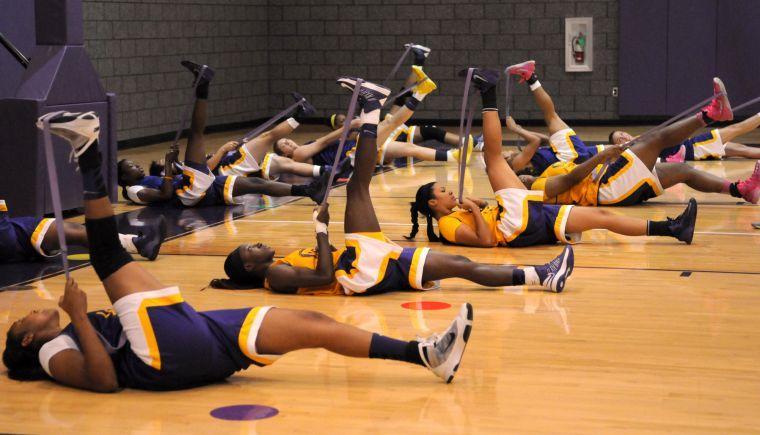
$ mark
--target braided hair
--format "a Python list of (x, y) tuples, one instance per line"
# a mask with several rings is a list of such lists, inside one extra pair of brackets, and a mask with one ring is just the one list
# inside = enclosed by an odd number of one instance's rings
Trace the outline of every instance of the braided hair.
[(409, 236), (403, 236), (408, 240), (413, 240), (418, 232), (419, 228), (418, 218), (419, 214), (423, 214), (427, 220), (427, 236), (430, 241), (436, 242), (440, 241), (440, 239), (433, 229), (433, 213), (428, 203), (432, 199), (434, 199), (433, 190), (434, 182), (430, 182), (420, 187), (416, 194), (415, 201), (410, 203), (411, 205), (410, 211), (411, 215), (412, 229)]
[(244, 289), (264, 288), (264, 280), (254, 272), (246, 270), (238, 247), (228, 255), (224, 264), (224, 269), (228, 279), (213, 279), (209, 284), (212, 288), (237, 290)]

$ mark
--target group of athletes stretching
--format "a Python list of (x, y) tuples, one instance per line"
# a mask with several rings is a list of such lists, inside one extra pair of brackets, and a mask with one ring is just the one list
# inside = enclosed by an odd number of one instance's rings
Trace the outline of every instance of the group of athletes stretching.
[[(715, 99), (697, 115), (625, 144), (588, 148), (559, 117), (536, 76), (533, 61), (507, 68), (528, 83), (543, 111), (551, 133), (550, 152), (537, 147), (530, 132), (510, 123), (531, 142), (519, 154), (502, 155), (502, 128), (497, 105), (498, 71), (476, 68), (471, 81), (482, 97), (483, 154), (497, 206), (469, 197), (460, 202), (447, 187), (433, 182), (420, 186), (411, 207), (413, 226), (409, 239), (417, 235), (419, 214), (426, 218), (429, 240), (480, 247), (517, 247), (566, 243), (560, 255), (543, 265), (523, 267), (475, 262), (465, 257), (422, 248), (403, 248), (385, 237), (374, 210), (369, 188), (376, 165), (384, 163), (401, 133), (409, 150), (416, 134), (405, 126), (420, 103), (437, 87), (416, 64), (412, 89), (381, 122), (380, 111), (391, 90), (365, 80), (358, 91), (359, 117), (351, 122), (355, 141), (344, 156), (351, 166), (344, 220), (345, 248), (334, 250), (329, 239), (329, 210), (326, 202), (313, 209), (316, 248), (299, 250), (276, 260), (274, 249), (262, 243), (244, 243), (231, 252), (223, 262), (227, 278), (211, 281), (219, 288), (263, 288), (280, 293), (364, 296), (399, 290), (432, 291), (445, 278), (463, 278), (486, 287), (525, 285), (561, 292), (574, 266), (573, 244), (585, 230), (603, 229), (630, 236), (665, 236), (691, 244), (697, 215), (697, 202), (692, 198), (679, 217), (656, 221), (615, 215), (595, 206), (639, 204), (679, 181), (704, 191), (721, 191), (756, 203), (760, 192), (760, 169), (746, 180), (732, 183), (657, 162), (664, 150), (677, 146), (697, 129), (716, 121), (732, 120), (732, 111), (721, 81), (714, 79)], [(12, 379), (49, 379), (78, 388), (109, 393), (125, 387), (155, 390), (182, 389), (219, 381), (252, 365), (267, 366), (286, 353), (304, 348), (323, 348), (346, 356), (397, 360), (425, 367), (449, 383), (458, 369), (473, 326), (473, 306), (465, 303), (447, 330), (423, 340), (398, 340), (341, 323), (319, 313), (266, 306), (198, 312), (184, 301), (177, 287), (164, 285), (131, 259), (130, 247), (154, 259), (163, 236), (160, 229), (133, 236), (119, 235), (102, 173), (97, 141), (99, 122), (94, 113), (53, 112), (39, 118), (74, 148), (83, 181), (85, 212), (84, 234), (77, 236), (90, 250), (91, 262), (114, 308), (88, 313), (85, 293), (70, 279), (58, 304), (72, 320), (62, 328), (57, 310), (35, 310), (12, 324), (7, 333), (3, 361)], [(283, 140), (314, 109), (297, 94), (298, 110), (275, 128), (246, 143), (235, 143), (209, 156), (205, 153), (203, 135), (212, 68), (183, 61), (198, 82), (191, 129), (183, 161), (179, 163), (177, 150), (170, 150), (156, 175), (146, 175), (136, 163), (119, 161), (119, 182), (129, 200), (142, 204), (171, 201), (182, 207), (235, 203), (238, 196), (251, 193), (279, 196), (307, 196), (319, 204), (325, 196), (329, 172), (347, 169), (329, 166), (338, 151), (326, 145), (338, 138), (340, 127), (310, 149)], [(313, 183), (295, 186), (275, 181), (277, 169), (317, 177)], [(47, 255), (55, 250), (51, 237), (44, 237), (36, 249)], [(353, 92), (358, 78), (340, 77), (337, 84)], [(536, 176), (516, 174), (530, 165), (542, 170)], [(416, 59), (427, 57), (428, 48), (413, 46)], [(432, 223), (438, 221), (439, 237)]]

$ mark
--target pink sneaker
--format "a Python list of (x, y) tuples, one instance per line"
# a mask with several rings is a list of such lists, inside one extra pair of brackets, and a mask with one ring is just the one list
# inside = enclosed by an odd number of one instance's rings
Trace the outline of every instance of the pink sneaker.
[(686, 147), (682, 144), (678, 152), (669, 156), (665, 158), (665, 161), (671, 163), (681, 163), (685, 161), (686, 153)]
[(716, 95), (723, 92), (722, 96), (714, 98), (710, 104), (702, 109), (707, 112), (708, 117), (714, 121), (729, 121), (733, 119), (733, 114), (724, 84), (718, 77), (713, 79), (714, 93)]
[(753, 172), (751, 176), (745, 180), (737, 183), (737, 187), (743, 198), (748, 202), (756, 205), (760, 200), (760, 161), (757, 161)]
[(505, 69), (505, 73), (508, 74), (516, 75), (521, 77), (520, 83), (524, 83), (526, 81), (531, 77), (535, 70), (535, 60), (529, 60), (521, 63), (509, 66)]

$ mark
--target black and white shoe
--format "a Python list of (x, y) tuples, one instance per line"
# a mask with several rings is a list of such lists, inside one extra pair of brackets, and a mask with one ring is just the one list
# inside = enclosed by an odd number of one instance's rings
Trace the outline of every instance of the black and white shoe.
[[(389, 88), (367, 81), (363, 81), (359, 93), (359, 104), (365, 111), (369, 111), (380, 108), (384, 105), (385, 101), (391, 92)], [(353, 92), (357, 82), (358, 78), (345, 76), (337, 79), (337, 83), (341, 86), (352, 91)]]
[(162, 244), (166, 237), (167, 231), (167, 225), (164, 217), (161, 215), (156, 225), (148, 226), (143, 229), (133, 240), (134, 245), (137, 250), (139, 255), (153, 262), (158, 256)]
[(192, 72), (196, 80), (198, 80), (198, 76), (202, 71), (202, 75), (198, 84), (198, 85), (210, 83), (215, 75), (215, 71), (207, 65), (198, 64), (187, 60), (181, 61), (181, 65), (187, 69)]
[(693, 239), (695, 228), (697, 213), (697, 201), (693, 198), (691, 198), (684, 212), (675, 219), (668, 218), (668, 227), (675, 238), (687, 244), (691, 244)]
[(99, 134), (99, 119), (94, 111), (81, 113), (61, 111), (46, 114), (38, 118), (36, 125), (38, 129), (43, 130), (45, 121), (49, 122), (51, 133), (63, 138), (67, 140), (73, 148), (72, 153), (73, 158), (77, 158), (83, 154), (98, 138)]
[(441, 335), (434, 335), (424, 340), (419, 343), (419, 350), (422, 361), (431, 371), (447, 383), (452, 381), (458, 369), (471, 333), (473, 318), (473, 309), (470, 303), (465, 303), (461, 307), (458, 315), (447, 330)]
[(432, 50), (428, 47), (419, 44), (409, 43), (408, 43), (403, 46), (406, 48), (411, 48), (411, 50), (415, 55), (416, 56), (418, 52), (423, 57), (427, 58), (431, 51)]
[(321, 204), (329, 187), (327, 184), (331, 173), (326, 171), (313, 181), (306, 186), (308, 197), (317, 204)]
[(562, 253), (550, 262), (542, 266), (536, 266), (535, 269), (542, 286), (549, 290), (559, 293), (563, 291), (567, 279), (572, 273), (574, 265), (574, 253), (571, 245), (566, 245)]
[[(476, 87), (480, 92), (484, 92), (497, 85), (499, 80), (499, 72), (495, 70), (481, 68), (477, 68), (473, 71), (472, 80), (472, 85)], [(459, 77), (466, 77), (469, 69), (464, 69), (459, 72)]]
[(296, 92), (292, 92), (291, 94), (295, 101), (300, 103), (300, 106), (298, 107), (294, 117), (299, 118), (303, 118), (312, 116), (316, 113), (316, 109), (305, 97), (300, 94)]

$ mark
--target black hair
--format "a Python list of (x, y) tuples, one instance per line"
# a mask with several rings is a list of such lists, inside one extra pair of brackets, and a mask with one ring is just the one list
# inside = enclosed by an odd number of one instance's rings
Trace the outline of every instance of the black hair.
[(246, 270), (238, 247), (227, 256), (224, 265), (224, 269), (228, 279), (213, 279), (209, 284), (212, 288), (237, 290), (240, 289), (264, 288), (264, 280), (254, 272)]
[(609, 144), (614, 144), (613, 138), (614, 134), (619, 130), (612, 130), (609, 135), (608, 140), (609, 140)]
[(434, 182), (430, 182), (420, 187), (416, 194), (415, 201), (410, 203), (411, 205), (410, 211), (411, 213), (412, 229), (409, 236), (403, 236), (408, 240), (412, 240), (418, 232), (419, 228), (418, 218), (419, 214), (423, 214), (427, 220), (427, 236), (430, 241), (436, 242), (440, 241), (440, 239), (433, 229), (433, 213), (428, 203), (432, 199), (434, 199), (433, 190)]
[(279, 140), (277, 141), (275, 141), (272, 148), (274, 153), (279, 156), (284, 156), (283, 152), (282, 151), (278, 146), (278, 144)]
[(520, 176), (521, 175), (528, 175), (532, 176), (537, 177), (541, 175), (541, 173), (537, 167), (533, 166), (526, 166), (526, 167), (518, 171), (516, 171), (516, 175)]
[(123, 163), (124, 163), (128, 160), (126, 159), (122, 159), (117, 162), (117, 184), (122, 187), (126, 187), (127, 182), (124, 178), (124, 172), (122, 168)]
[(22, 346), (23, 334), (13, 334), (11, 329), (9, 329), (6, 338), (6, 346), (1, 359), (8, 370), (8, 377), (15, 380), (29, 381), (36, 380), (49, 379), (49, 377), (42, 367), (39, 360), (39, 351), (43, 343), (38, 343), (34, 341), (28, 346)]

